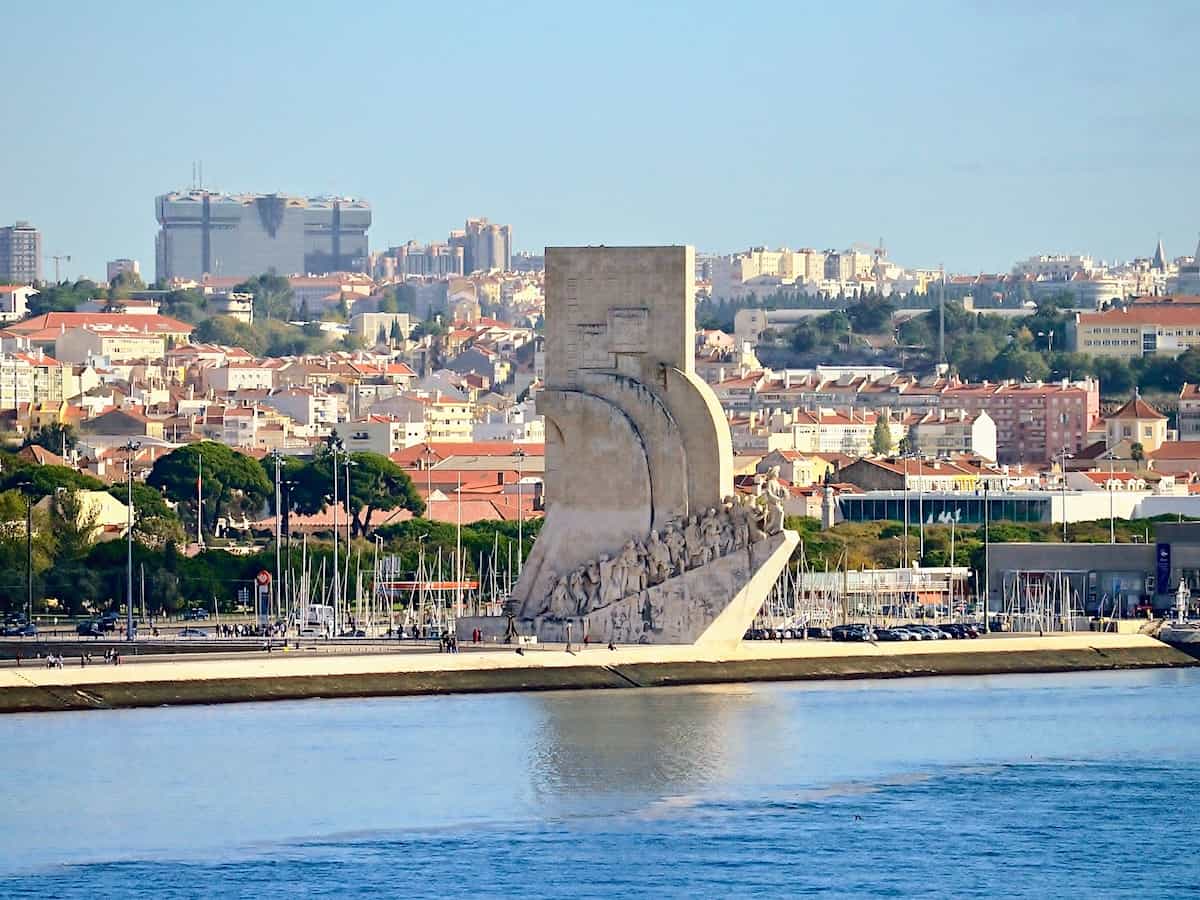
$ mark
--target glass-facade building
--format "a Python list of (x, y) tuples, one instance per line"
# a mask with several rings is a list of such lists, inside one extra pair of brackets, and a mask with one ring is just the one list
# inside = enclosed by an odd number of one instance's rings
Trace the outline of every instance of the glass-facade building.
[(908, 521), (930, 524), (948, 524), (952, 522), (968, 525), (982, 524), (985, 520), (985, 502), (987, 506), (987, 518), (991, 521), (1008, 521), (1028, 523), (1048, 523), (1052, 521), (1052, 497), (1045, 492), (933, 493), (890, 491), (873, 491), (862, 494), (841, 494), (837, 499), (843, 520), (852, 522), (903, 521), (905, 504), (908, 508)]
[(156, 214), (160, 227), (156, 240), (156, 278), (161, 281), (173, 278), (198, 280), (208, 276), (246, 278), (267, 272), (283, 276), (324, 273), (369, 271), (367, 231), (371, 223), (371, 208), (365, 201), (340, 198), (306, 198), (275, 194), (222, 194), (198, 190), (160, 195), (156, 201)]

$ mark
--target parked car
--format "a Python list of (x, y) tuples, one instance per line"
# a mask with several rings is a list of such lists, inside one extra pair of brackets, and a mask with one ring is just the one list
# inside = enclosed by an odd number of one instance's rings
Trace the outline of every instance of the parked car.
[(831, 629), (831, 636), (834, 641), (869, 641), (873, 639), (873, 632), (870, 627), (864, 624), (850, 624), (837, 626)]
[(35, 623), (26, 623), (25, 625), (21, 626), (15, 631), (15, 635), (21, 637), (35, 637), (38, 633), (38, 629)]
[(184, 621), (204, 621), (209, 618), (209, 614), (204, 608), (194, 608), (186, 611), (183, 616)]
[(874, 631), (876, 641), (885, 642), (896, 642), (905, 640), (909, 640), (908, 635), (901, 630), (883, 628), (879, 628)]
[(185, 627), (178, 632), (178, 637), (208, 637), (208, 632), (202, 629), (191, 627)]
[(83, 636), (102, 637), (104, 632), (97, 621), (87, 621), (79, 623), (76, 627), (76, 631), (77, 635)]
[(111, 631), (115, 630), (119, 617), (117, 613), (109, 611), (103, 614), (98, 618), (97, 623), (103, 631)]

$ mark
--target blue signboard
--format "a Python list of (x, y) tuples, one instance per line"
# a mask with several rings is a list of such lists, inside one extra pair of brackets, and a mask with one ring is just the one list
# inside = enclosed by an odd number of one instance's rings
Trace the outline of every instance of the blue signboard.
[(1160, 542), (1156, 544), (1156, 591), (1160, 594), (1170, 594), (1172, 589), (1170, 584), (1171, 562), (1171, 544)]

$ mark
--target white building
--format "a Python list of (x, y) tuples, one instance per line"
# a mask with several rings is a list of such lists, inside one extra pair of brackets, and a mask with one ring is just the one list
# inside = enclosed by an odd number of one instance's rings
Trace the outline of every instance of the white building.
[(28, 315), (28, 299), (39, 292), (31, 286), (11, 285), (0, 285), (0, 322), (8, 322), (17, 321), (24, 318)]
[(397, 418), (379, 415), (371, 415), (366, 420), (349, 423), (342, 428), (346, 449), (355, 452), (370, 452), (386, 456), (408, 447), (425, 442), (427, 434), (424, 417), (402, 420)]
[(995, 423), (985, 411), (972, 414), (963, 410), (951, 411), (939, 410), (927, 413), (909, 426), (909, 436), (914, 451), (927, 458), (935, 458), (969, 454), (974, 454), (995, 462), (997, 450), (997, 435)]
[(203, 380), (205, 389), (221, 393), (226, 393), (244, 390), (270, 390), (273, 385), (274, 369), (258, 363), (240, 362), (230, 362), (223, 366), (207, 368), (203, 372)]

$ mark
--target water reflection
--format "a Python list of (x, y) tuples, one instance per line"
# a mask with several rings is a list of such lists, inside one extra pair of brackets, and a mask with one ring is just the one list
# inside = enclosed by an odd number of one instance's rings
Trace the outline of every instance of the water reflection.
[(558, 802), (559, 798), (583, 795), (593, 799), (631, 795), (654, 796), (692, 793), (728, 778), (742, 752), (743, 729), (739, 725), (749, 715), (764, 708), (762, 695), (745, 686), (732, 685), (668, 690), (625, 690), (599, 693), (530, 695), (524, 699), (534, 710), (536, 722), (528, 752), (532, 789), (542, 802)]

